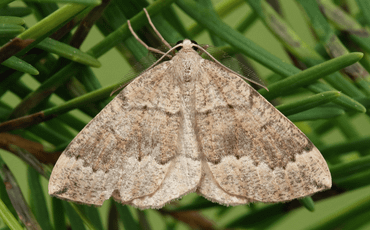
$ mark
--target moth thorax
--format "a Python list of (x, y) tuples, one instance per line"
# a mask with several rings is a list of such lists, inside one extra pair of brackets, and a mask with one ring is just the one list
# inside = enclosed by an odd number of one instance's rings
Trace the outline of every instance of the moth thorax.
[(191, 62), (183, 62), (184, 68), (183, 67), (182, 80), (184, 82), (188, 82), (192, 81), (192, 79), (194, 74), (194, 70), (191, 65)]

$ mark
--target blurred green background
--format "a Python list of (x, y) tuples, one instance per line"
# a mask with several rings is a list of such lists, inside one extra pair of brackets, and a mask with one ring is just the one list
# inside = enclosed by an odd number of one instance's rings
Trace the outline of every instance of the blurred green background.
[[(315, 202), (315, 211), (311, 212), (302, 207), (290, 211), (279, 217), (273, 224), (269, 225), (267, 229), (309, 229), (319, 223), (324, 222), (340, 212), (345, 212), (348, 207), (368, 197), (370, 193), (370, 186), (366, 186), (353, 190)], [(122, 56), (120, 52), (113, 48), (99, 58), (101, 68), (91, 68), (103, 87), (109, 86), (122, 81), (125, 75), (131, 71), (131, 66)], [(295, 1), (291, 0), (279, 0), (284, 19), (302, 39), (310, 46), (315, 47), (317, 40), (303, 11)], [(244, 34), (248, 38), (269, 52), (285, 62), (291, 63), (291, 60), (280, 41), (271, 33), (258, 18)], [(0, 150), (0, 154), (15, 176), (28, 203), (30, 202), (29, 190), (30, 188), (27, 182), (27, 165), (17, 157), (6, 151)], [(247, 206), (240, 206), (232, 208), (220, 217), (218, 208), (200, 210), (203, 215), (216, 222), (218, 226), (225, 226), (231, 221), (247, 214), (252, 209)], [(225, 23), (234, 28), (244, 16), (252, 13), (253, 9), (245, 2), (241, 1), (237, 8), (232, 10), (227, 16), (222, 19)], [(370, 131), (370, 121), (366, 113), (351, 114), (350, 122), (357, 131), (361, 137), (369, 137)], [(334, 128), (320, 137), (321, 145), (332, 145), (345, 142), (347, 139), (338, 128)], [(151, 229), (166, 229), (164, 220), (171, 217), (162, 218), (160, 213), (155, 210), (145, 210)], [(94, 25), (81, 47), (81, 51), (86, 51), (105, 38)], [(196, 22), (179, 8), (176, 4), (171, 5), (187, 29)], [(256, 72), (263, 80), (274, 72), (251, 59), (252, 65)], [(0, 99), (8, 104), (14, 106), (21, 102), (20, 98), (11, 92), (8, 92)], [(110, 202), (106, 201), (102, 207), (98, 208), (104, 227), (107, 225)], [(33, 90), (37, 89), (40, 85), (32, 76), (25, 74), (21, 79), (27, 86)], [(194, 38), (200, 44), (213, 44), (208, 32), (205, 30)], [(278, 101), (282, 103), (293, 101), (300, 97), (304, 97), (313, 93), (302, 92), (298, 95), (294, 94), (282, 98)], [(370, 229), (370, 221), (365, 224), (362, 217), (361, 226), (349, 225), (341, 225), (338, 229)], [(360, 14), (356, 1), (344, 1), (349, 8), (352, 15)], [(47, 193), (47, 180), (42, 177), (41, 181), (44, 194), (47, 199), (49, 210), (51, 210), (51, 201)], [(36, 17), (32, 14), (24, 18), (28, 28), (37, 23)], [(190, 194), (180, 200), (180, 205), (191, 203), (198, 195)], [(87, 122), (92, 118), (79, 111), (75, 110), (70, 113)], [(56, 104), (61, 104), (64, 100), (53, 94), (50, 100)], [(348, 160), (357, 159), (358, 155), (355, 151), (346, 155)], [(26, 6), (22, 1), (10, 2), (10, 6)], [(188, 229), (187, 225), (179, 223), (175, 229)], [(212, 0), (213, 7), (225, 1), (217, 0)], [(137, 218), (137, 214), (134, 208), (129, 207), (133, 215)], [(264, 206), (260, 203), (252, 207), (254, 208)], [(263, 229), (257, 225), (256, 229)], [(75, 130), (71, 131), (76, 134)]]

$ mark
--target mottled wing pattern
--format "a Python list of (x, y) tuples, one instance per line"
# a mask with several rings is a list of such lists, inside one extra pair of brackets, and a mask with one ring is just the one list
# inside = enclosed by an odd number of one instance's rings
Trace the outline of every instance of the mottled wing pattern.
[(229, 206), (230, 205), (234, 206), (237, 205), (246, 204), (252, 202), (253, 202), (253, 200), (245, 197), (232, 194), (229, 193), (224, 190), (218, 183), (214, 177), (214, 176), (206, 162), (202, 162), (202, 168), (203, 176), (200, 185), (197, 190), (197, 193), (214, 202), (217, 202), (221, 204)]
[(104, 201), (112, 196), (119, 202), (135, 205), (140, 208), (160, 208), (171, 200), (195, 189), (194, 185), (199, 183), (200, 175), (198, 181), (186, 183), (182, 171), (188, 169), (186, 164), (179, 165), (181, 158), (176, 157), (178, 154), (179, 130), (181, 115), (179, 101), (181, 97), (177, 85), (173, 83), (173, 77), (169, 76), (167, 69), (171, 62), (166, 62), (153, 68), (137, 78), (123, 90), (79, 133), (62, 154), (54, 168), (49, 183), (49, 194), (64, 199), (87, 204), (102, 205)]
[(239, 77), (210, 61), (203, 61), (203, 73), (197, 84), (196, 95), (196, 120), (201, 147), (200, 151), (204, 154), (206, 162), (203, 166), (204, 178), (197, 192), (211, 200), (228, 205), (247, 203), (252, 201), (271, 202), (278, 202), (285, 201), (306, 196), (331, 187), (331, 176), (326, 163), (319, 151), (301, 131), (272, 105)]

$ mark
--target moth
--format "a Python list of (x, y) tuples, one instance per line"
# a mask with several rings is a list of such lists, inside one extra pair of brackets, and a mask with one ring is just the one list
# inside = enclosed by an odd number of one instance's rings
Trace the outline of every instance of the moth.
[[(100, 206), (112, 196), (116, 201), (143, 209), (152, 208), (160, 208), (172, 200), (177, 199), (191, 192), (195, 192), (214, 202), (224, 205), (239, 205), (254, 202), (283, 202), (307, 196), (331, 187), (331, 177), (327, 164), (320, 152), (306, 136), (290, 121), (236, 73), (216, 61), (204, 60), (196, 50), (207, 53), (204, 48), (186, 38), (162, 56), (171, 56), (171, 60), (152, 66), (126, 86), (97, 116), (89, 122), (62, 153), (52, 172), (49, 183), (49, 194), (69, 201)], [(160, 38), (164, 41), (151, 22), (148, 14), (145, 10), (150, 23)], [(180, 50), (173, 56), (169, 54), (176, 49)], [(133, 35), (142, 43), (130, 26)], [(160, 52), (150, 47), (151, 51)]]

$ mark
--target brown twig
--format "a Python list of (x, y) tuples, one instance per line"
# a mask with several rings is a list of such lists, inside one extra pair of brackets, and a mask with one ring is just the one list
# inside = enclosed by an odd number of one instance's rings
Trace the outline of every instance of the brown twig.
[(182, 211), (176, 212), (166, 211), (162, 209), (158, 211), (165, 215), (169, 215), (178, 220), (190, 226), (191, 229), (202, 229), (211, 230), (216, 229), (216, 227), (215, 223), (206, 218), (198, 212), (196, 211)]
[[(32, 165), (36, 166), (38, 164), (24, 152), (19, 152), (20, 149), (23, 149), (34, 156), (39, 162), (46, 163), (55, 164), (58, 158), (59, 158), (60, 152), (51, 153), (44, 150), (44, 146), (40, 143), (34, 142), (24, 138), (13, 134), (5, 133), (0, 133), (0, 148), (5, 150), (11, 152), (20, 157), (32, 166)], [(34, 167), (35, 169), (39, 171), (38, 169)], [(20, 147), (16, 148), (15, 146)]]
[(92, 9), (82, 21), (74, 34), (70, 42), (70, 45), (76, 48), (79, 48), (82, 43), (85, 39), (90, 30), (95, 23), (101, 16), (106, 8), (109, 4), (111, 0), (103, 0), (101, 4)]
[(61, 39), (68, 33), (78, 24), (82, 21), (82, 19), (78, 17), (74, 17), (73, 19), (68, 22), (63, 26), (51, 35), (50, 34), (50, 38), (51, 38), (55, 40), (59, 40)]
[(53, 118), (57, 116), (53, 115), (45, 116), (43, 111), (32, 114), (7, 121), (0, 123), (0, 133), (2, 132), (6, 132), (18, 129), (30, 127), (29, 126), (35, 125)]
[(29, 45), (34, 41), (36, 40), (32, 39), (20, 39), (16, 37), (4, 45), (0, 48), (0, 63), (4, 62), (6, 60), (12, 56), (16, 54), (25, 48)]
[(16, 211), (21, 221), (23, 222), (27, 229), (37, 230), (41, 230), (41, 228), (30, 209), (27, 204), (19, 187), (12, 173), (9, 169), (5, 163), (3, 163), (0, 168), (0, 176), (1, 176), (6, 187), (6, 190), (11, 201), (12, 205)]
[(110, 209), (109, 207), (108, 216), (108, 230), (118, 230), (119, 228), (118, 218), (119, 220), (119, 214), (113, 200), (111, 200)]

